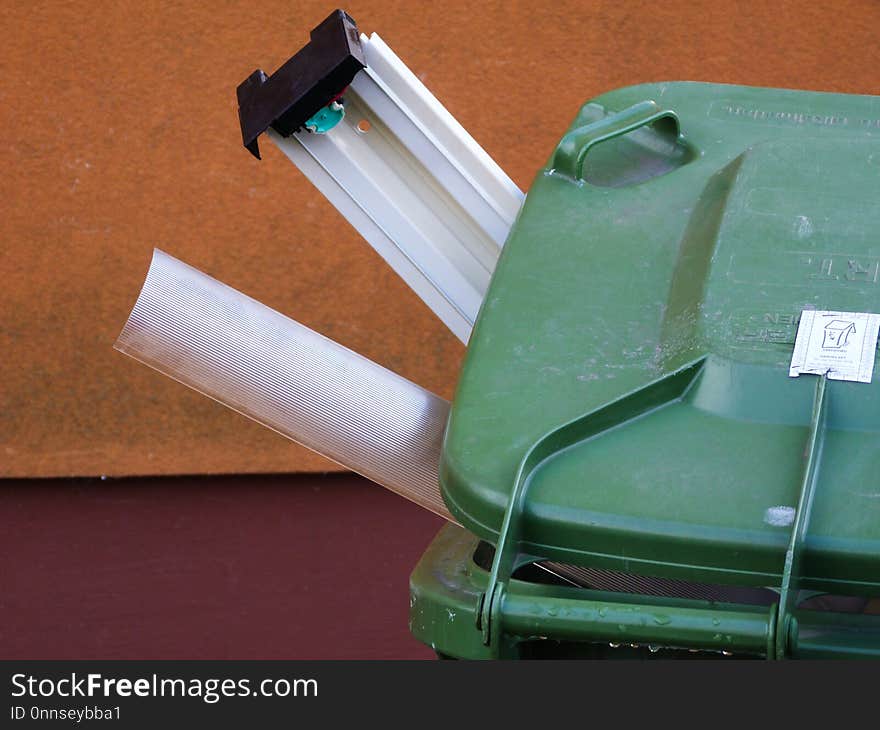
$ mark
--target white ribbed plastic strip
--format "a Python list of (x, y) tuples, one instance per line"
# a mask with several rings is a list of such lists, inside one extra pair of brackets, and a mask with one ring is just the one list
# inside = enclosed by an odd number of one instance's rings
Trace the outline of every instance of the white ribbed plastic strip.
[(375, 34), (361, 37), (367, 68), (358, 74), (344, 95), (346, 114), (341, 123), (324, 135), (302, 131), (286, 139), (270, 129), (269, 136), (399, 275), (463, 342), (467, 342), (501, 249), (524, 199), (524, 194), (381, 39)]
[(447, 401), (161, 251), (155, 250), (146, 281), (128, 320), (114, 346), (122, 352), (450, 520), (438, 487), (438, 465), (440, 445), (450, 406)]

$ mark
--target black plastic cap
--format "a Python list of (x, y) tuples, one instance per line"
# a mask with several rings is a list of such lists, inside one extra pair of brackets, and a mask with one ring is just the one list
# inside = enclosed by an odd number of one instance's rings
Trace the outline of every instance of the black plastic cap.
[(310, 33), (310, 42), (269, 77), (258, 68), (237, 87), (237, 95), (243, 144), (255, 157), (260, 158), (258, 137), (270, 127), (286, 137), (299, 130), (307, 120), (336, 97), (350, 84), (356, 73), (366, 67), (357, 27), (354, 20), (342, 10), (336, 10)]

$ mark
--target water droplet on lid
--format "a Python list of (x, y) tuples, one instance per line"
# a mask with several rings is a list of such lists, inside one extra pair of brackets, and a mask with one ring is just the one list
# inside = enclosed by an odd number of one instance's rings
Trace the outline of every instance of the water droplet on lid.
[(787, 527), (793, 523), (796, 513), (795, 507), (780, 505), (768, 507), (765, 511), (763, 521), (770, 526), (781, 527)]

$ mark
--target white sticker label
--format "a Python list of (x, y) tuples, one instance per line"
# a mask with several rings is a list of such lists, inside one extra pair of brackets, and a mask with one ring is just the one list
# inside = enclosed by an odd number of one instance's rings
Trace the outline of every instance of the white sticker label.
[(826, 375), (830, 379), (870, 383), (872, 379), (878, 335), (880, 328), (880, 314), (804, 310), (801, 315), (789, 372), (790, 378), (804, 374)]

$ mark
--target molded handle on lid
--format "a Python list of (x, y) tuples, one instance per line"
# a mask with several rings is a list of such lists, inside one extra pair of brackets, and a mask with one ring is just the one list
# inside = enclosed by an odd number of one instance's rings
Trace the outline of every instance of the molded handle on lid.
[(599, 120), (573, 130), (564, 136), (555, 150), (552, 166), (554, 170), (575, 180), (582, 180), (584, 163), (588, 151), (597, 144), (628, 133), (643, 126), (652, 124), (662, 119), (670, 119), (674, 125), (675, 139), (680, 135), (680, 127), (678, 118), (674, 111), (662, 108), (653, 101), (643, 101), (619, 112), (613, 113)]

